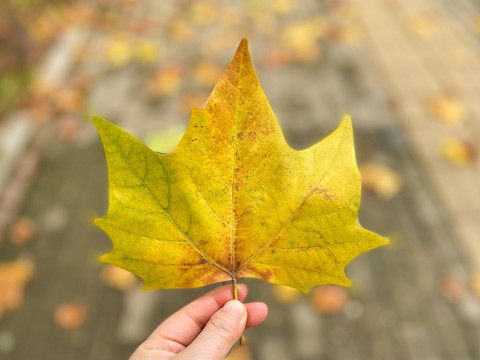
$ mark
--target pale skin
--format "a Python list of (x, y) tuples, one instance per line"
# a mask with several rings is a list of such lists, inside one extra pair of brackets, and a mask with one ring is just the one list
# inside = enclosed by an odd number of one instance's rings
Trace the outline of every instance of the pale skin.
[(243, 284), (238, 284), (238, 300), (232, 300), (232, 287), (228, 285), (219, 287), (200, 297), (184, 307), (160, 324), (148, 338), (145, 342), (141, 344), (130, 358), (130, 360), (224, 360), (230, 350), (239, 340), (245, 328), (256, 326), (265, 320), (268, 310), (266, 304), (260, 302), (242, 303), (248, 292), (247, 286)]

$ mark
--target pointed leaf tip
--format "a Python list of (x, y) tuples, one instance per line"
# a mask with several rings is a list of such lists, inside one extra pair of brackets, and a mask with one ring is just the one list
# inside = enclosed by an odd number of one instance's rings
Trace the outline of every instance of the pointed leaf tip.
[(235, 54), (231, 62), (232, 63), (236, 62), (240, 63), (242, 62), (241, 60), (245, 57), (249, 59), (250, 59), (250, 56), (248, 46), (248, 40), (244, 37), (240, 42)]
[(349, 114), (345, 114), (342, 120), (342, 122), (344, 122), (352, 124), (352, 119), (350, 115)]
[(96, 125), (103, 120), (100, 116), (94, 115), (92, 118), (92, 122)]
[(242, 38), (237, 49), (238, 50), (236, 51), (241, 50), (243, 51), (248, 50), (248, 40), (246, 38)]

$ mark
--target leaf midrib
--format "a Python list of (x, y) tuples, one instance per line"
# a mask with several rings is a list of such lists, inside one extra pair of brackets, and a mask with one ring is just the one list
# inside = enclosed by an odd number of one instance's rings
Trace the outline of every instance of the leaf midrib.
[(237, 98), (235, 112), (235, 132), (232, 155), (233, 156), (232, 177), (232, 188), (231, 192), (232, 200), (231, 223), (231, 257), (232, 261), (231, 268), (231, 274), (232, 278), (236, 278), (235, 263), (235, 256), (236, 252), (235, 241), (236, 232), (235, 209), (235, 183), (236, 161), (237, 150), (238, 130), (238, 119), (240, 98), (241, 80), (241, 74), (244, 58), (244, 53), (240, 58), (240, 62), (238, 74), (238, 81)]

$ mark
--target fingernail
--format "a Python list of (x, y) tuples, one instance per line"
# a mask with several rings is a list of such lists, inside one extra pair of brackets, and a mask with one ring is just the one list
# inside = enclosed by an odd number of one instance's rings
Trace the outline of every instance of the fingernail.
[(239, 320), (242, 318), (245, 313), (245, 308), (243, 304), (240, 301), (236, 300), (230, 300), (225, 304), (223, 308), (227, 311), (234, 317)]

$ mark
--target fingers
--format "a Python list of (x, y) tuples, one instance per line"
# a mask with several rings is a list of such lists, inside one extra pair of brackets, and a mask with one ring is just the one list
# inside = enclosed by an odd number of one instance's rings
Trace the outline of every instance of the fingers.
[(250, 303), (244, 304), (244, 305), (247, 311), (248, 316), (247, 319), (246, 328), (253, 327), (258, 325), (263, 322), (266, 318), (268, 313), (268, 308), (266, 304), (265, 303), (257, 302), (252, 302), (254, 303)]
[[(205, 326), (214, 313), (221, 309), (226, 302), (232, 299), (232, 289), (231, 285), (226, 285), (217, 288), (202, 296), (178, 311), (162, 323), (152, 334), (142, 346), (154, 347), (158, 348), (160, 345), (163, 349), (176, 353), (181, 351), (193, 341)], [(243, 301), (247, 294), (248, 290), (245, 284), (238, 284), (238, 295), (240, 300)]]
[(181, 353), (180, 359), (194, 359), (223, 360), (226, 356), (231, 348), (240, 338), (246, 326), (247, 320), (247, 309), (239, 300), (231, 300), (226, 303), (223, 308), (217, 311), (208, 322), (203, 330), (187, 349)]

